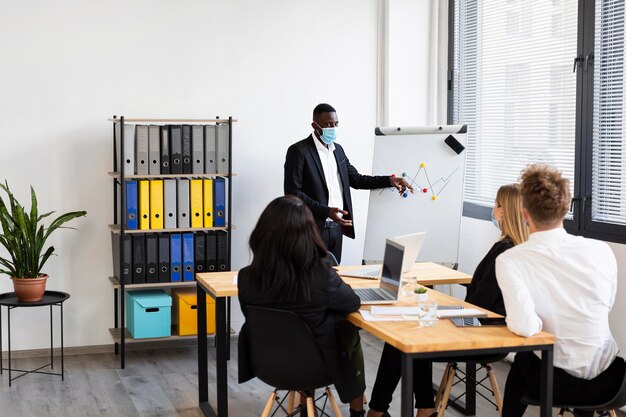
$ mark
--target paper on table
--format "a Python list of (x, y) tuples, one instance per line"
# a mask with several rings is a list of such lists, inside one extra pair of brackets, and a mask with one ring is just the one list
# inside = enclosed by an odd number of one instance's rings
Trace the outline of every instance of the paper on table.
[(233, 284), (236, 285), (237, 285), (238, 281), (238, 275), (235, 275), (233, 278)]
[(393, 315), (382, 316), (372, 315), (370, 311), (366, 310), (359, 310), (360, 313), (365, 321), (370, 321), (374, 322), (379, 321), (419, 321), (419, 318), (417, 316), (405, 315), (399, 315), (391, 316)]
[(447, 318), (468, 317), (483, 317), (488, 315), (480, 310), (472, 308), (464, 308), (462, 309), (438, 310), (437, 315), (438, 318)]
[(392, 315), (396, 316), (405, 315), (418, 315), (418, 307), (379, 306), (372, 306), (370, 311), (372, 315), (381, 316), (385, 316)]

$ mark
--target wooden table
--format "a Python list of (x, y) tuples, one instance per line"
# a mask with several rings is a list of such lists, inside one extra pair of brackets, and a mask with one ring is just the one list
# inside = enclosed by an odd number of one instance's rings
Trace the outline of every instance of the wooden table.
[[(429, 358), (456, 356), (466, 356), (470, 354), (490, 354), (534, 350), (542, 350), (542, 406), (541, 417), (550, 417), (552, 401), (552, 350), (554, 338), (545, 332), (530, 338), (523, 338), (515, 335), (502, 326), (486, 328), (456, 328), (449, 320), (441, 320), (433, 328), (419, 328), (416, 322), (365, 322), (359, 313), (353, 313), (347, 317), (354, 324), (402, 351), (402, 416), (412, 416), (414, 412), (412, 401), (412, 361), (414, 357)], [(238, 294), (234, 278), (238, 272), (196, 273), (198, 301), (198, 371), (200, 408), (207, 417), (228, 417), (227, 366), (230, 334), (227, 323), (228, 318), (227, 299)], [(208, 370), (206, 324), (206, 293), (216, 300), (216, 363), (217, 411), (212, 408), (208, 400)], [(419, 263), (406, 275), (407, 280), (415, 279), (422, 285), (434, 285), (471, 282), (471, 276), (433, 263)], [(347, 277), (343, 280), (354, 287), (378, 287), (378, 281)], [(442, 304), (468, 304), (449, 296), (430, 290), (431, 298)], [(339, 267), (340, 271), (351, 267)], [(400, 304), (409, 303), (403, 300)]]
[[(434, 285), (463, 284), (470, 284), (472, 276), (432, 262), (416, 262), (410, 272), (402, 274), (402, 280), (408, 282), (416, 282), (422, 285), (430, 287)], [(360, 278), (348, 277), (342, 276), (343, 281), (354, 288), (367, 288), (377, 285), (378, 280), (371, 280)], [(341, 277), (343, 271), (348, 271), (363, 267), (361, 266), (337, 266), (335, 268)], [(377, 284), (372, 284), (372, 281)]]
[[(348, 320), (360, 328), (399, 349), (402, 353), (401, 415), (408, 417), (414, 414), (413, 399), (412, 374), (413, 368), (412, 363), (414, 358), (433, 359), (447, 357), (493, 354), (526, 351), (542, 351), (541, 380), (541, 417), (548, 417), (552, 415), (553, 346), (555, 339), (553, 335), (543, 332), (528, 338), (515, 335), (504, 326), (487, 326), (472, 328), (458, 328), (449, 320), (440, 320), (432, 327), (420, 327), (417, 322), (369, 322), (364, 320), (360, 313), (356, 312), (348, 315)], [(433, 290), (428, 290), (430, 300), (436, 301), (440, 305), (463, 305), (467, 307), (479, 309), (487, 313), (489, 317), (500, 317), (494, 313)], [(411, 301), (401, 300), (398, 305), (411, 305)], [(364, 310), (370, 306), (362, 306)]]

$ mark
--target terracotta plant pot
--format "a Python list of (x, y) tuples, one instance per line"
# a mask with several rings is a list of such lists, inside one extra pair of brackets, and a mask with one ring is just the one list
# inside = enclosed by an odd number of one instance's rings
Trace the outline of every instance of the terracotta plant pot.
[(36, 302), (42, 300), (46, 287), (46, 282), (49, 276), (45, 274), (37, 278), (21, 278), (11, 277), (13, 282), (14, 290), (20, 302)]

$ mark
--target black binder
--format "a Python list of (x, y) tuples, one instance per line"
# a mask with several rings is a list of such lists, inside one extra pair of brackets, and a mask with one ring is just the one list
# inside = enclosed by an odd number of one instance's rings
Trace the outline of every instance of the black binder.
[(206, 272), (214, 272), (218, 271), (217, 264), (217, 238), (216, 231), (209, 231), (206, 235)]
[(169, 126), (165, 125), (160, 127), (161, 131), (160, 142), (161, 143), (160, 150), (161, 174), (170, 174), (170, 153), (169, 130)]
[(192, 174), (192, 148), (191, 125), (183, 125), (182, 128), (182, 174)]
[(133, 267), (132, 274), (132, 284), (140, 284), (145, 283), (146, 276), (145, 259), (145, 236), (141, 234), (137, 234), (132, 236), (132, 267)]
[[(132, 244), (130, 235), (125, 235), (122, 243), (122, 236), (113, 232), (111, 233), (112, 243), (113, 267), (114, 268), (113, 275), (118, 278), (120, 283), (128, 284), (132, 284), (132, 276), (131, 272), (132, 266)], [(124, 250), (124, 261), (123, 265), (120, 265), (120, 255), (121, 257), (120, 249)], [(123, 269), (120, 271), (120, 266)]]
[(158, 276), (158, 282), (170, 282), (171, 277), (170, 272), (170, 235), (162, 233), (158, 235), (158, 269), (159, 267)]
[(225, 231), (217, 231), (217, 257), (218, 271), (230, 271), (230, 258), (228, 252), (228, 233)]
[(182, 174), (182, 127), (179, 125), (170, 125), (170, 170), (171, 174)]
[(154, 283), (158, 282), (158, 236), (155, 234), (145, 234), (146, 256), (146, 283)]
[(206, 250), (205, 248), (206, 244), (206, 240), (205, 233), (201, 232), (197, 232), (195, 235), (195, 242), (194, 253), (195, 257), (194, 261), (195, 269), (195, 273), (206, 272)]

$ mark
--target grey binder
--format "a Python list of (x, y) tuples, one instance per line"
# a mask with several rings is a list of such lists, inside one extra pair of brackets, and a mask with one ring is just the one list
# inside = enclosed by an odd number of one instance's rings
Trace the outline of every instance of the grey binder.
[(197, 174), (204, 174), (204, 126), (200, 125), (192, 125), (192, 173)]
[(216, 125), (205, 125), (205, 143), (204, 147), (205, 153), (205, 173), (210, 174), (217, 173), (216, 156)]
[(182, 153), (182, 126), (178, 125), (170, 125), (170, 170), (171, 174), (183, 174)]
[(149, 175), (159, 175), (161, 167), (160, 157), (161, 153), (160, 148), (160, 126), (156, 125), (149, 125), (149, 144), (148, 148), (149, 160)]
[(217, 172), (223, 174), (229, 173), (229, 126), (226, 124), (218, 124), (217, 127), (216, 149), (217, 155)]
[(136, 171), (138, 175), (147, 175), (149, 171), (148, 166), (148, 125), (136, 125), (136, 151), (135, 155), (136, 165)]
[(120, 158), (121, 154), (121, 128), (120, 130), (121, 123), (115, 123), (116, 131), (116, 158), (121, 162), (117, 166), (117, 171), (120, 172), (123, 168), (124, 175), (135, 175), (135, 126), (131, 124), (124, 124), (124, 154), (122, 158)]
[(175, 179), (165, 179), (164, 182), (164, 227), (167, 229), (175, 229), (177, 226), (177, 185)]
[(190, 228), (189, 213), (189, 179), (177, 179), (177, 194), (178, 200), (177, 209), (178, 219), (178, 228)]

